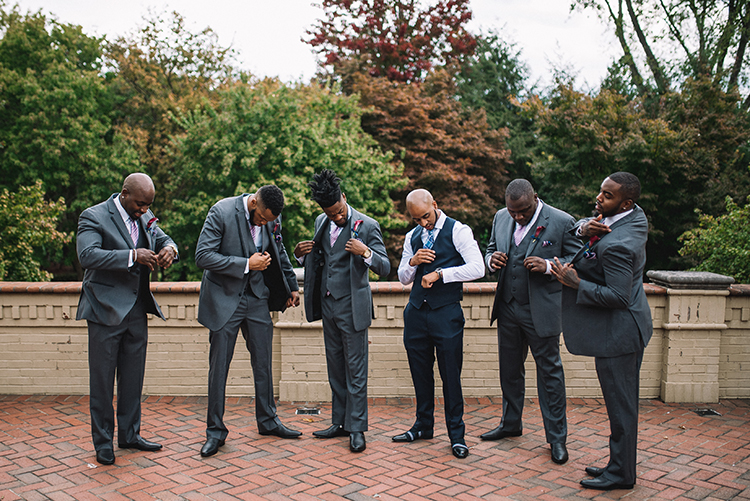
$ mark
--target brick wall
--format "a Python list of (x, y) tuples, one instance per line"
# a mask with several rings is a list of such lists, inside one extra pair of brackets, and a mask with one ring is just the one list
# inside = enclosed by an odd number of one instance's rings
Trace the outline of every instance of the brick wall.
[[(675, 291), (644, 284), (654, 320), (654, 334), (644, 356), (641, 378), (641, 397), (679, 401), (709, 402), (721, 398), (750, 398), (750, 393), (750, 358), (750, 286), (736, 286), (730, 291)], [(0, 394), (88, 394), (86, 322), (74, 321), (80, 283), (0, 283)], [(152, 318), (149, 322), (149, 342), (144, 393), (154, 395), (205, 395), (208, 369), (208, 331), (196, 321), (199, 283), (156, 283), (151, 285), (168, 321)], [(274, 379), (277, 394), (282, 401), (324, 401), (330, 399), (327, 378), (321, 322), (305, 323), (301, 307), (274, 316)], [(413, 393), (406, 354), (402, 344), (403, 310), (410, 290), (397, 283), (373, 283), (375, 318), (370, 329), (369, 388), (370, 397), (413, 397)], [(496, 327), (488, 324), (494, 293), (494, 283), (466, 284), (463, 304), (466, 320), (462, 382), (466, 397), (499, 397)], [(568, 397), (601, 397), (592, 358), (571, 355), (562, 347)], [(254, 392), (249, 356), (240, 333), (226, 391), (231, 396), (252, 396)], [(531, 354), (526, 363), (527, 396), (536, 397), (536, 372)]]

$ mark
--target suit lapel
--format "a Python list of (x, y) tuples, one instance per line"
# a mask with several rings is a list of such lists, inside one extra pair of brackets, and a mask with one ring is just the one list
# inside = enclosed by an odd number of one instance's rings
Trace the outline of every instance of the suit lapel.
[(114, 201), (114, 197), (118, 194), (114, 194), (108, 201), (107, 206), (110, 213), (110, 217), (113, 225), (116, 227), (126, 243), (131, 249), (135, 248), (130, 235), (130, 232), (121, 216), (119, 211)]
[[(533, 231), (531, 234), (532, 239), (528, 247), (526, 252), (525, 257), (528, 257), (532, 253), (536, 246), (538, 242), (542, 237), (545, 230), (549, 224), (549, 214), (546, 204), (542, 206), (540, 214), (535, 223), (535, 227), (529, 229), (529, 233)], [(544, 229), (541, 230), (538, 238), (534, 238), (536, 230), (540, 226), (544, 226)]]
[(240, 237), (240, 243), (244, 257), (249, 258), (251, 254), (255, 253), (255, 248), (250, 231), (243, 205), (244, 195), (240, 195), (237, 199), (235, 206), (236, 214), (236, 220)]

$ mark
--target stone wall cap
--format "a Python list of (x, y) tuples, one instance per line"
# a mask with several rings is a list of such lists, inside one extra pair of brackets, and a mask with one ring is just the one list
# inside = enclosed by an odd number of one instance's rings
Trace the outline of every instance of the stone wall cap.
[(697, 271), (678, 271), (648, 270), (647, 276), (652, 282), (658, 285), (672, 289), (714, 290), (723, 290), (728, 289), (734, 282), (734, 278), (716, 273)]

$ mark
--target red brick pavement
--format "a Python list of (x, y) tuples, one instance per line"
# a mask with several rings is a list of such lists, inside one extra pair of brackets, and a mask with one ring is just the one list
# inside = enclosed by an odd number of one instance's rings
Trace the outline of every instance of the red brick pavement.
[[(731, 400), (712, 405), (666, 404), (653, 400), (641, 401), (638, 478), (636, 488), (605, 493), (581, 489), (578, 483), (587, 465), (602, 465), (606, 462), (608, 426), (602, 400), (570, 399), (568, 405), (570, 462), (561, 466), (550, 461), (537, 400), (527, 401), (524, 436), (496, 442), (481, 442), (477, 436), (499, 424), (500, 403), (484, 399), (468, 401), (466, 409), (467, 441), (472, 453), (464, 461), (452, 457), (440, 411), (434, 440), (395, 445), (389, 437), (409, 428), (415, 410), (411, 401), (377, 399), (371, 403), (367, 450), (360, 454), (349, 453), (347, 439), (316, 440), (309, 434), (330, 424), (330, 404), (322, 404), (320, 416), (295, 415), (296, 404), (280, 403), (279, 415), (286, 424), (305, 432), (303, 438), (289, 441), (257, 434), (251, 398), (229, 398), (226, 415), (231, 437), (217, 455), (202, 459), (198, 453), (204, 439), (205, 397), (147, 397), (143, 407), (143, 436), (163, 443), (164, 450), (154, 453), (116, 449), (116, 465), (103, 466), (96, 463), (89, 434), (88, 398), (79, 396), (0, 396), (0, 500), (61, 500), (163, 500), (336, 499), (525, 500), (658, 499), (681, 500), (750, 499), (750, 400)], [(702, 417), (693, 412), (698, 407), (711, 407), (722, 415)]]

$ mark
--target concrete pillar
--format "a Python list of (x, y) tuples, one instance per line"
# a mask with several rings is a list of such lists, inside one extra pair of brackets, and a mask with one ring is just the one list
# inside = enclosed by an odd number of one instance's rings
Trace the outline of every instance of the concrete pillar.
[(687, 403), (714, 403), (719, 401), (719, 368), (722, 331), (726, 330), (725, 317), (726, 300), (729, 293), (728, 288), (734, 281), (731, 277), (705, 272), (650, 271), (646, 274), (654, 283), (667, 289), (667, 301), (663, 322), (664, 335), (662, 365), (661, 397), (664, 402)]

